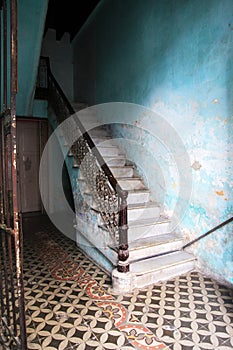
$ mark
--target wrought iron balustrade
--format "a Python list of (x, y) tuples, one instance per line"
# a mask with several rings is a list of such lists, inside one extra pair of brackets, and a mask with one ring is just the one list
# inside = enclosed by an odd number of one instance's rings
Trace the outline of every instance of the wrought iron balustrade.
[[(128, 245), (127, 201), (128, 192), (123, 190), (114, 176), (95, 145), (90, 135), (81, 122), (78, 116), (53, 75), (48, 63), (47, 68), (48, 72), (48, 100), (56, 116), (57, 123), (60, 124), (66, 120), (68, 120), (62, 128), (63, 138), (66, 145), (70, 146), (70, 150), (74, 158), (74, 164), (79, 167), (88, 185), (94, 200), (97, 206), (104, 223), (109, 232), (115, 239), (118, 244), (118, 271), (124, 273), (129, 271), (129, 264), (127, 260), (129, 256)], [(70, 140), (76, 140), (70, 145)]]

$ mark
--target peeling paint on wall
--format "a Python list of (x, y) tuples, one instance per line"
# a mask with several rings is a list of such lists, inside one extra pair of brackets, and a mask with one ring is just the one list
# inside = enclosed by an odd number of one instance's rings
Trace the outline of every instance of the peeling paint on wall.
[[(135, 103), (152, 109), (155, 113), (146, 112), (136, 116), (125, 116), (124, 122), (134, 124), (136, 130), (116, 127), (115, 132), (135, 140), (140, 147), (128, 147), (128, 153), (140, 166), (146, 176), (155, 197), (163, 201), (165, 208), (172, 211), (177, 200), (179, 181), (174, 165), (183, 155), (175, 141), (172, 146), (172, 154), (166, 153), (166, 148), (149, 136), (144, 138), (139, 128), (149, 130), (151, 134), (158, 134), (157, 115), (164, 119), (179, 134), (190, 160), (189, 168), (192, 172), (192, 194), (185, 216), (179, 226), (188, 239), (197, 237), (233, 215), (233, 116), (233, 67), (232, 63), (233, 53), (233, 30), (228, 24), (232, 21), (233, 9), (231, 0), (164, 1), (122, 0), (104, 0), (96, 13), (95, 19), (84, 28), (81, 35), (74, 40), (74, 68), (76, 76), (80, 70), (85, 71), (95, 58), (93, 75), (87, 80), (75, 81), (75, 90), (76, 98), (95, 104), (118, 101)], [(232, 224), (211, 235), (191, 248), (198, 257), (200, 264), (215, 275), (223, 278), (229, 282), (233, 282), (233, 245)], [(172, 144), (166, 127), (159, 129), (160, 135)], [(145, 157), (145, 150), (157, 156)], [(78, 85), (87, 87), (81, 90)], [(88, 48), (86, 57), (84, 47)]]

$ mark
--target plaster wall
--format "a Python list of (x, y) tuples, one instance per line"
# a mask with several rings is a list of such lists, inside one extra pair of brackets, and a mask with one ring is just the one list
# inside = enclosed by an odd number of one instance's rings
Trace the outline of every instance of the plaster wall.
[[(103, 0), (73, 41), (74, 53), (74, 95), (76, 101), (85, 102), (89, 105), (115, 103), (131, 104), (137, 106), (123, 113), (119, 119), (115, 118), (115, 111), (104, 118), (106, 123), (119, 123), (111, 128), (116, 136), (136, 141), (124, 141), (128, 156), (139, 164), (154, 196), (163, 202), (164, 210), (173, 214), (176, 206), (181, 202), (182, 212), (178, 217), (178, 224), (187, 240), (195, 238), (232, 216), (233, 210), (232, 188), (233, 184), (232, 138), (233, 126), (233, 68), (231, 63), (233, 54), (233, 8), (231, 0), (160, 0), (156, 1), (144, 0)], [(197, 255), (200, 266), (216, 277), (233, 284), (233, 244), (232, 223), (192, 246), (192, 251)], [(135, 112), (142, 107), (146, 108), (140, 113)]]
[(73, 69), (72, 50), (72, 46), (70, 42), (70, 37), (68, 33), (64, 34), (60, 41), (56, 41), (56, 31), (53, 29), (49, 29), (46, 34), (45, 39), (44, 37), (42, 48), (41, 55), (50, 58), (50, 66), (53, 74), (66, 95), (70, 101), (73, 101)]
[(33, 100), (39, 60), (41, 50), (41, 46), (48, 3), (48, 0), (35, 1), (23, 0), (18, 1), (18, 90), (16, 103), (17, 109), (17, 115), (22, 116), (31, 116), (33, 113)]

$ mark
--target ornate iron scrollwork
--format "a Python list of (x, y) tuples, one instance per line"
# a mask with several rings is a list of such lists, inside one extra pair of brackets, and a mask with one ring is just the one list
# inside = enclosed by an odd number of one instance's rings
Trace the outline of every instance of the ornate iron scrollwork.
[[(83, 134), (71, 145), (69, 154), (74, 156), (74, 166), (79, 167), (83, 177), (91, 192), (92, 197), (106, 227), (114, 238), (115, 242), (119, 244), (119, 252), (118, 256), (119, 260), (118, 267), (118, 271), (123, 272), (129, 272), (128, 253), (128, 245), (127, 232), (128, 228), (127, 223), (127, 191), (122, 190), (114, 177), (109, 175), (110, 171), (106, 165), (101, 163), (99, 153), (99, 159), (94, 150), (94, 144), (85, 130), (80, 130), (84, 127), (80, 126), (79, 130), (76, 130), (79, 135)], [(50, 71), (49, 86), (49, 100), (57, 117), (58, 124), (60, 124), (72, 114), (72, 108), (58, 85)], [(63, 129), (63, 135), (66, 140), (71, 140), (74, 132), (73, 127), (71, 126)], [(106, 167), (108, 172), (103, 171)]]

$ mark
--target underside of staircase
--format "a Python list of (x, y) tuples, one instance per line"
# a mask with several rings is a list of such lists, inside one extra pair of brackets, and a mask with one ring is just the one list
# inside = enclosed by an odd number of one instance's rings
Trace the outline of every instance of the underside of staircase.
[(73, 158), (72, 167), (78, 169), (78, 174), (75, 204), (76, 210), (76, 241), (82, 250), (112, 277), (113, 289), (117, 292), (126, 292), (166, 280), (185, 273), (195, 268), (195, 256), (182, 250), (184, 244), (182, 236), (178, 230), (170, 230), (170, 219), (163, 212), (162, 206), (153, 200), (149, 189), (138, 173), (136, 164), (128, 160), (126, 155), (111, 135), (107, 126), (101, 124), (85, 105), (73, 102), (72, 106), (76, 112), (83, 111), (77, 115), (88, 132), (106, 163), (123, 190), (128, 190), (128, 233), (129, 255), (128, 261), (130, 268), (129, 272), (125, 273), (118, 272), (116, 268), (118, 260), (118, 243), (116, 237), (109, 232), (102, 218), (81, 168), (76, 162), (75, 156), (70, 152), (68, 157)]

